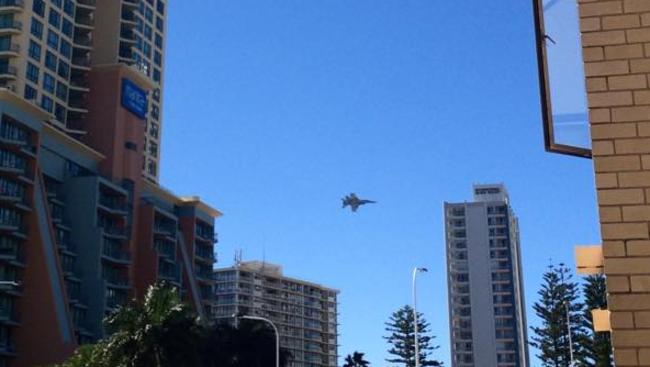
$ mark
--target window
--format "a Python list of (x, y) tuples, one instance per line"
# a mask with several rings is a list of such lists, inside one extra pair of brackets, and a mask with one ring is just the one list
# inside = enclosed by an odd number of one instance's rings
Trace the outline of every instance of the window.
[(59, 45), (59, 37), (56, 33), (51, 30), (48, 31), (47, 42), (48, 46), (55, 50), (57, 50)]
[(147, 42), (144, 42), (143, 48), (143, 52), (147, 57), (151, 57), (151, 44)]
[(157, 66), (162, 66), (162, 57), (161, 53), (157, 50), (155, 51), (154, 52), (154, 61)]
[(68, 64), (62, 60), (59, 60), (58, 69), (58, 75), (64, 79), (68, 81), (70, 73), (70, 68), (69, 64)]
[(31, 34), (38, 38), (39, 40), (42, 39), (43, 35), (43, 25), (41, 22), (34, 18), (32, 18), (31, 27)]
[(62, 7), (62, 0), (52, 0), (52, 4), (57, 7), (60, 8)]
[(159, 82), (161, 81), (161, 73), (158, 69), (154, 69), (153, 76), (154, 81)]
[(64, 40), (61, 40), (60, 51), (61, 55), (68, 59), (68, 60), (71, 59), (72, 55), (72, 47), (70, 43)]
[(60, 13), (55, 10), (51, 8), (50, 7), (49, 18), (49, 24), (53, 26), (54, 28), (58, 29), (60, 25), (61, 21), (61, 17)]
[(164, 26), (164, 22), (162, 18), (161, 17), (157, 17), (156, 20), (156, 29), (161, 32), (163, 32)]
[(45, 90), (51, 93), (54, 93), (55, 89), (55, 78), (51, 75), (47, 73), (44, 73), (43, 80), (43, 86)]
[(37, 90), (34, 88), (28, 85), (25, 85), (24, 98), (28, 100), (35, 100), (37, 97)]
[(145, 25), (144, 30), (144, 34), (145, 38), (146, 38), (151, 41), (152, 39), (152, 29), (149, 25)]
[(46, 51), (45, 60), (45, 64), (46, 68), (50, 69), (51, 71), (56, 72), (57, 68), (57, 58), (52, 52), (48, 51)]
[(37, 84), (38, 84), (39, 80), (39, 69), (35, 65), (30, 62), (28, 62), (26, 73), (26, 78), (31, 81)]
[(68, 97), (68, 88), (65, 84), (61, 82), (57, 82), (56, 92), (56, 96), (62, 101), (67, 103)]
[(155, 45), (161, 49), (163, 48), (163, 39), (161, 35), (157, 34), (155, 36)]
[(157, 124), (156, 123), (152, 123), (150, 129), (149, 133), (152, 137), (157, 138), (158, 138), (159, 130), (159, 128)]
[(41, 105), (42, 108), (47, 111), (51, 113), (53, 110), (53, 103), (52, 99), (46, 96), (42, 96)]
[(30, 40), (29, 47), (29, 55), (30, 57), (38, 62), (40, 62), (41, 56), (41, 46), (37, 43), (32, 40)]
[(164, 15), (165, 11), (165, 4), (160, 0), (158, 0), (157, 3), (157, 11), (162, 15)]
[(63, 18), (62, 23), (62, 33), (71, 38), (73, 37), (73, 33), (74, 27), (72, 22), (65, 18)]
[(34, 12), (42, 17), (44, 17), (45, 13), (45, 4), (43, 0), (34, 0), (33, 5), (33, 10)]
[(65, 0), (64, 5), (64, 12), (70, 16), (70, 17), (74, 17), (75, 11), (75, 6), (72, 0)]
[(65, 122), (66, 118), (66, 108), (63, 106), (57, 103), (55, 107), (55, 119), (61, 122)]
[(152, 23), (153, 23), (153, 11), (150, 7), (146, 7), (145, 10), (145, 16), (146, 20)]
[(147, 171), (150, 175), (151, 175), (155, 176), (157, 171), (157, 166), (155, 161), (151, 160), (148, 162)]

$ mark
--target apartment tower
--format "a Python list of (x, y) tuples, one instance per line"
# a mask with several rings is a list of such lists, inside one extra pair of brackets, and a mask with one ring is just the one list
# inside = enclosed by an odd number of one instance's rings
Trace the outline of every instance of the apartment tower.
[(198, 315), (206, 317), (213, 313), (214, 284), (213, 273), (215, 236), (214, 221), (222, 214), (195, 196), (179, 196), (157, 184), (166, 2), (158, 0), (4, 0), (0, 2), (0, 367), (51, 365), (68, 358), (80, 344), (96, 341), (105, 335), (102, 321), (105, 316), (130, 299), (142, 297), (151, 284), (163, 280), (176, 287)]
[(445, 203), (444, 208), (445, 215), (449, 309), (452, 362), (452, 367), (528, 367), (529, 363), (521, 265), (518, 222), (510, 205), (507, 191), (503, 185), (474, 185), (474, 202), (454, 203)]
[(216, 305), (213, 316), (218, 321), (232, 323), (234, 314), (239, 314), (264, 317), (272, 321), (279, 330), (282, 347), (288, 349), (293, 355), (292, 367), (337, 367), (337, 349), (337, 291), (314, 283), (284, 276), (280, 266), (257, 261), (239, 263), (233, 267), (216, 270)]

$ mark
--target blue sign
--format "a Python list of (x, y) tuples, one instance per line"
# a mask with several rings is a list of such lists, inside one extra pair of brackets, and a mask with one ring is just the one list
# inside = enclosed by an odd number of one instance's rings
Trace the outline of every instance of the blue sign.
[(147, 92), (128, 79), (122, 79), (122, 94), (121, 103), (123, 107), (141, 119), (146, 119), (148, 107)]

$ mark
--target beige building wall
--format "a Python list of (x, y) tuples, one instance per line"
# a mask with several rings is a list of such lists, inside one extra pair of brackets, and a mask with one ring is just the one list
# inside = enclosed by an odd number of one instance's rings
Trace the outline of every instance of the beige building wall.
[(583, 49), (593, 145), (594, 162), (603, 245), (604, 262), (611, 314), (613, 343), (617, 367), (650, 365), (650, 112), (650, 0), (578, 0), (580, 12)]

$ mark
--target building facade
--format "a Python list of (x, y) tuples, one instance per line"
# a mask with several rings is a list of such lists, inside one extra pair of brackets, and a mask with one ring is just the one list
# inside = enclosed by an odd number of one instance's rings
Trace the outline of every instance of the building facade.
[(289, 350), (293, 357), (292, 367), (336, 367), (338, 358), (337, 351), (337, 297), (338, 291), (309, 282), (284, 276), (280, 266), (261, 262), (242, 262), (230, 268), (217, 269), (215, 273), (216, 285), (216, 304), (213, 316), (217, 321), (232, 322), (234, 314), (239, 314), (264, 317), (272, 321), (279, 330), (282, 347)]
[(503, 185), (474, 185), (474, 202), (454, 203), (445, 203), (446, 242), (450, 331), (452, 367), (529, 367), (529, 362), (520, 250), (518, 222), (510, 205), (507, 191)]
[(592, 147), (602, 240), (602, 252), (607, 285), (613, 347), (616, 366), (650, 366), (650, 140), (650, 86), (647, 79), (650, 74), (650, 2), (646, 0), (579, 1), (582, 42), (591, 128)]
[(214, 222), (220, 213), (196, 197), (177, 196), (156, 183), (157, 171), (147, 171), (148, 161), (158, 161), (148, 148), (150, 129), (155, 120), (158, 125), (162, 79), (162, 55), (164, 34), (165, 2), (158, 0), (105, 1), (83, 0), (7, 0), (0, 3), (0, 366), (25, 366), (48, 365), (64, 360), (81, 344), (104, 337), (102, 318), (130, 299), (142, 297), (151, 284), (163, 280), (179, 288), (184, 298), (200, 316), (207, 317), (213, 313), (214, 283), (213, 274), (215, 234)]

